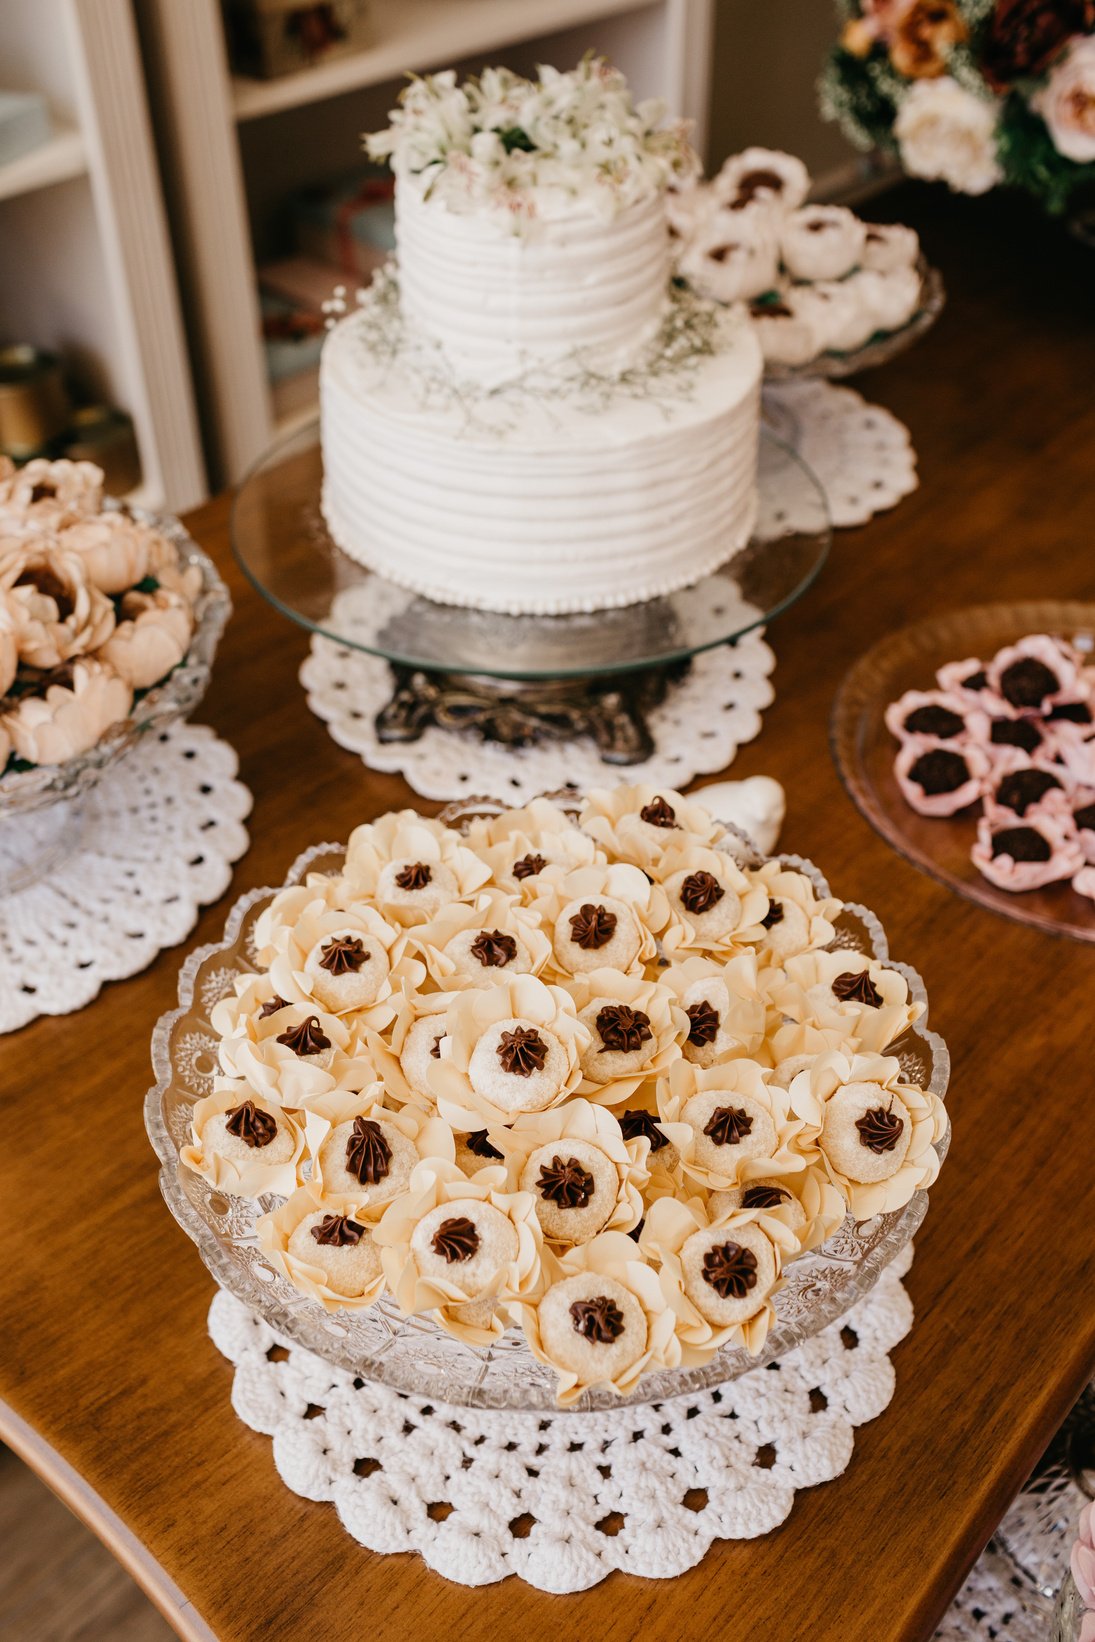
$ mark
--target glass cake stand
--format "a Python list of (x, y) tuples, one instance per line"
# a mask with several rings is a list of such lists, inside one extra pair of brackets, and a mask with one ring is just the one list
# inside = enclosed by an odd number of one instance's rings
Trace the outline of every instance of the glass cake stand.
[(1059, 633), (1088, 653), (1095, 648), (1095, 605), (1050, 601), (968, 607), (927, 619), (887, 636), (861, 657), (845, 677), (834, 703), (831, 722), (831, 746), (839, 774), (857, 807), (881, 836), (907, 860), (960, 895), (1009, 918), (1047, 932), (1095, 942), (1095, 905), (1065, 882), (1018, 894), (998, 888), (981, 875), (970, 857), (979, 809), (969, 808), (948, 819), (922, 817), (905, 802), (893, 771), (897, 745), (884, 724), (885, 709), (908, 689), (931, 689), (937, 667), (964, 657), (988, 657), (1028, 633)]
[[(218, 1064), (218, 1037), (209, 1019), (217, 1001), (232, 992), (236, 976), (254, 971), (254, 924), (277, 891), (261, 887), (242, 896), (231, 910), (222, 940), (191, 952), (180, 971), (177, 1007), (161, 1016), (151, 1037), (155, 1081), (145, 1100), (145, 1126), (160, 1164), (159, 1183), (165, 1202), (217, 1282), (268, 1323), (277, 1334), (350, 1373), (407, 1393), (469, 1407), (569, 1413), (661, 1401), (733, 1380), (778, 1359), (842, 1316), (871, 1289), (883, 1270), (910, 1243), (928, 1210), (928, 1193), (920, 1190), (904, 1208), (857, 1224), (850, 1217), (818, 1250), (791, 1263), (774, 1301), (775, 1319), (762, 1352), (754, 1358), (744, 1348), (725, 1346), (701, 1367), (658, 1370), (645, 1375), (634, 1393), (622, 1399), (603, 1387), (588, 1391), (569, 1411), (557, 1408), (554, 1374), (533, 1356), (519, 1331), (511, 1329), (491, 1347), (473, 1346), (447, 1333), (427, 1315), (403, 1316), (390, 1295), (364, 1310), (328, 1312), (277, 1273), (256, 1244), (255, 1216), (281, 1200), (270, 1196), (253, 1201), (224, 1194), (180, 1161), (180, 1150), (191, 1138), (193, 1106), (210, 1089)], [(928, 1027), (928, 995), (917, 971), (891, 958), (883, 927), (871, 911), (847, 902), (839, 916), (834, 946), (869, 953), (906, 977), (911, 997), (926, 1010), (887, 1050), (900, 1058), (902, 1074), (943, 1099), (949, 1082), (950, 1056), (943, 1039)], [(337, 873), (344, 862), (345, 847), (320, 843), (297, 858), (285, 884), (300, 883), (310, 871)], [(443, 811), (440, 819), (457, 827), (503, 808), (492, 800), (470, 799)], [(820, 871), (796, 855), (779, 858), (807, 873), (821, 896), (831, 893)], [(733, 854), (750, 865), (762, 861), (744, 835), (735, 832)], [(942, 1162), (949, 1147), (950, 1125), (936, 1145)]]
[(807, 465), (774, 435), (761, 432), (758, 521), (750, 541), (715, 573), (676, 593), (626, 608), (562, 616), (510, 616), (442, 604), (409, 592), (351, 560), (330, 539), (320, 509), (322, 470), (317, 421), (273, 446), (243, 481), (233, 507), (231, 530), (235, 555), (252, 584), (284, 615), (339, 644), (385, 658), (393, 667), (394, 695), (377, 716), (377, 732), (384, 742), (416, 741), (431, 723), (465, 727), (512, 746), (592, 734), (606, 763), (631, 764), (650, 756), (652, 745), (644, 717), (696, 653), (734, 640), (777, 616), (811, 585), (827, 557), (831, 531), (825, 492)]

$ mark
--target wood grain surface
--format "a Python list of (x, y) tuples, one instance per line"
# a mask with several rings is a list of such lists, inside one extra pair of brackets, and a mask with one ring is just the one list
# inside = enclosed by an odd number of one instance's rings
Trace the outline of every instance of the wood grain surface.
[[(1091, 1014), (1095, 952), (1032, 931), (959, 900), (888, 851), (846, 799), (827, 752), (827, 714), (843, 672), (876, 636), (936, 611), (1004, 596), (1095, 598), (1092, 537), (1095, 422), (1091, 295), (1095, 257), (1022, 204), (955, 200), (907, 187), (880, 203), (879, 216), (916, 222), (948, 281), (951, 302), (933, 335), (861, 385), (909, 423), (920, 456), (921, 488), (893, 512), (840, 536), (816, 589), (772, 629), (778, 695), (758, 741), (741, 752), (733, 774), (773, 773), (790, 791), (784, 844), (817, 860), (838, 892), (871, 905), (885, 921), (894, 954), (919, 966), (953, 1057), (954, 1148), (936, 1189), (909, 1283), (918, 1315), (912, 1336), (894, 1352), (898, 1388), (886, 1415), (860, 1432), (846, 1474), (798, 1496), (787, 1524), (762, 1540), (716, 1547), (694, 1571), (666, 1584), (616, 1575), (586, 1594), (551, 1599), (514, 1580), (476, 1592), (445, 1583), (413, 1557), (367, 1554), (343, 1532), (331, 1507), (298, 1500), (277, 1479), (268, 1439), (248, 1432), (229, 1408), (231, 1371), (205, 1335), (211, 1280), (161, 1202), (141, 1116), (153, 1021), (174, 1002), (180, 948), (71, 1018), (41, 1021), (0, 1042), (1, 1432), (112, 1543), (182, 1633), (238, 1642), (461, 1637), (553, 1639), (562, 1631), (612, 1642), (718, 1636), (724, 1642), (916, 1642), (925, 1638), (1095, 1361), (1087, 1108), (1092, 1096)], [(308, 640), (257, 598), (230, 563), (225, 498), (196, 514), (192, 526), (229, 574), (237, 607), (201, 717), (234, 743), (255, 798), (251, 846), (224, 901), (205, 912), (190, 944), (219, 936), (231, 897), (254, 884), (278, 882), (298, 850), (411, 797), (398, 779), (370, 774), (310, 716), (295, 674)]]

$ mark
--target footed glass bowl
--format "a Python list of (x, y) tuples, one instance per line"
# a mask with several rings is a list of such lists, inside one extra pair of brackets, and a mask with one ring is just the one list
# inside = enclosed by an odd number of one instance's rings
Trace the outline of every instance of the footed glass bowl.
[(176, 547), (180, 567), (198, 566), (203, 581), (195, 608), (195, 625), (188, 651), (174, 671), (135, 701), (128, 717), (111, 726), (93, 747), (57, 765), (44, 765), (0, 775), (0, 896), (26, 887), (77, 845), (81, 829), (81, 798), (146, 735), (188, 715), (206, 692), (219, 640), (232, 609), (229, 591), (211, 559), (202, 551), (177, 519), (134, 507), (133, 516), (153, 528)]
[(876, 333), (857, 349), (847, 351), (826, 350), (800, 366), (765, 362), (765, 381), (771, 383), (817, 378), (838, 380), (887, 363), (905, 351), (934, 325), (945, 305), (945, 290), (941, 273), (921, 257), (919, 265), (922, 281), (920, 306), (904, 325), (893, 331)]
[[(273, 1270), (256, 1244), (255, 1215), (280, 1200), (270, 1197), (255, 1203), (226, 1196), (179, 1162), (179, 1150), (190, 1138), (192, 1107), (213, 1086), (218, 1041), (209, 1021), (215, 1002), (231, 992), (236, 975), (253, 971), (251, 931), (276, 890), (255, 889), (236, 901), (221, 941), (193, 951), (180, 970), (179, 1006), (161, 1017), (152, 1036), (155, 1082), (144, 1104), (146, 1128), (161, 1165), (160, 1184), (165, 1201), (215, 1279), (285, 1338), (353, 1374), (404, 1392), (469, 1407), (558, 1412), (554, 1374), (530, 1353), (519, 1330), (511, 1330), (490, 1348), (474, 1347), (450, 1336), (426, 1316), (403, 1317), (389, 1295), (364, 1311), (330, 1314)], [(904, 1209), (857, 1225), (849, 1218), (821, 1249), (790, 1264), (775, 1302), (776, 1319), (760, 1356), (725, 1347), (703, 1367), (652, 1371), (626, 1400), (603, 1388), (587, 1393), (572, 1412), (662, 1401), (736, 1378), (784, 1354), (842, 1315), (869, 1291), (886, 1265), (909, 1243), (927, 1213), (928, 1195), (920, 1191)], [(951, 1063), (943, 1039), (926, 1028), (926, 1014), (892, 1046), (906, 1076), (943, 1097)], [(836, 945), (871, 953), (905, 975), (913, 998), (927, 1005), (924, 985), (915, 970), (890, 960), (885, 934), (872, 912), (849, 904), (839, 920)], [(341, 846), (318, 845), (297, 858), (285, 884), (300, 882), (308, 871), (338, 871), (346, 853)], [(449, 825), (502, 810), (501, 804), (471, 799), (442, 813)], [(781, 858), (808, 873), (822, 895), (831, 893), (817, 870), (796, 856)], [(760, 858), (743, 839), (734, 855), (758, 865)], [(938, 1148), (943, 1158), (949, 1142), (949, 1127)]]

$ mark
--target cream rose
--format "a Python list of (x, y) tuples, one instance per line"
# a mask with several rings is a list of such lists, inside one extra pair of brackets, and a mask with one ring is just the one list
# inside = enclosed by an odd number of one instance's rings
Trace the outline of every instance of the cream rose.
[(1002, 181), (1002, 172), (996, 156), (998, 110), (996, 103), (976, 96), (948, 76), (920, 80), (912, 86), (900, 105), (894, 126), (903, 167), (910, 175), (945, 181), (953, 190), (973, 195), (984, 193)]
[(176, 594), (160, 589), (150, 594), (129, 592), (121, 602), (122, 619), (102, 647), (101, 654), (134, 689), (146, 689), (167, 676), (185, 657), (193, 630), (193, 617), (189, 605)]
[(29, 666), (40, 669), (53, 669), (75, 656), (97, 651), (110, 635), (116, 622), (112, 603), (88, 582), (83, 562), (77, 554), (65, 552), (43, 540), (23, 543), (0, 552), (0, 591), (6, 592), (15, 615), (20, 658)]
[(1095, 162), (1095, 36), (1075, 37), (1064, 56), (1057, 61), (1050, 72), (1047, 84), (1034, 96), (1033, 107), (1043, 117), (1057, 151), (1066, 158), (1078, 164)]
[(132, 702), (132, 690), (110, 667), (94, 658), (82, 658), (72, 663), (70, 677), (66, 669), (66, 682), (49, 682), (43, 696), (26, 696), (0, 718), (0, 722), (17, 757), (38, 765), (60, 764), (95, 745), (112, 725), (127, 718)]

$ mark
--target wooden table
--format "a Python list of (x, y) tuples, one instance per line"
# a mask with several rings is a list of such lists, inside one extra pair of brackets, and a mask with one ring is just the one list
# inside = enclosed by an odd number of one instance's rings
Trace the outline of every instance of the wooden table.
[[(875, 636), (937, 610), (998, 597), (1095, 597), (1091, 455), (1095, 447), (1090, 254), (1028, 209), (992, 200), (970, 203), (905, 188), (879, 214), (916, 221), (947, 277), (951, 304), (933, 335), (863, 385), (911, 426), (920, 457), (921, 490), (865, 528), (840, 534), (819, 585), (775, 628), (778, 700), (733, 773), (772, 772), (790, 789), (785, 843), (822, 863), (836, 889), (877, 909), (897, 954), (918, 964), (955, 1060), (950, 1101), (956, 1133), (910, 1277), (917, 1326), (894, 1355), (898, 1389), (886, 1415), (860, 1432), (845, 1476), (799, 1495), (788, 1523), (762, 1540), (718, 1546), (694, 1571), (667, 1585), (614, 1575), (586, 1595), (551, 1599), (514, 1580), (476, 1592), (445, 1583), (412, 1555), (380, 1559), (347, 1537), (330, 1507), (300, 1501), (278, 1481), (267, 1440), (246, 1430), (229, 1409), (230, 1370), (204, 1332), (212, 1286), (194, 1250), (163, 1207), (141, 1116), (152, 1022), (174, 1003), (179, 950), (69, 1019), (42, 1020), (0, 1043), (2, 1317), (0, 1433), (105, 1537), (184, 1636), (329, 1642), (356, 1637), (554, 1638), (559, 1629), (604, 1640), (704, 1636), (886, 1642), (925, 1639), (1095, 1362), (1090, 1229), (1091, 1150), (1075, 1121), (1092, 1100), (1091, 1011), (1095, 950), (1038, 934), (963, 903), (893, 855), (843, 795), (826, 748), (827, 713), (842, 673)], [(192, 526), (229, 575), (237, 607), (201, 717), (234, 743), (255, 798), (251, 845), (225, 901), (204, 913), (193, 942), (218, 936), (232, 895), (256, 883), (278, 882), (300, 848), (410, 798), (401, 781), (368, 773), (309, 714), (295, 673), (308, 641), (254, 595), (230, 562), (224, 497), (195, 515)]]

